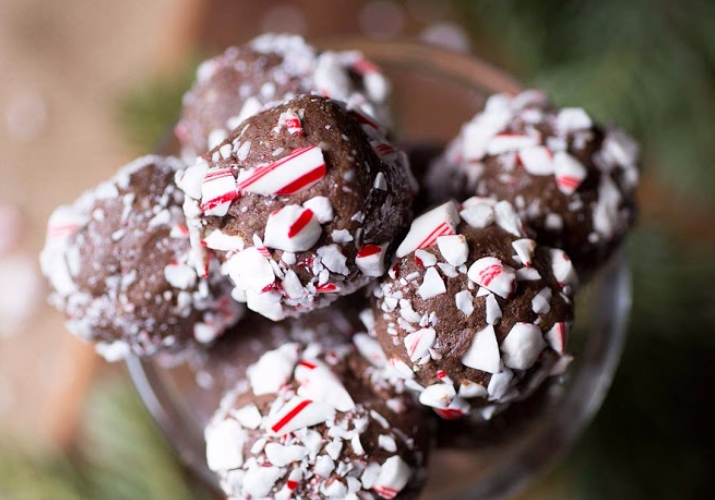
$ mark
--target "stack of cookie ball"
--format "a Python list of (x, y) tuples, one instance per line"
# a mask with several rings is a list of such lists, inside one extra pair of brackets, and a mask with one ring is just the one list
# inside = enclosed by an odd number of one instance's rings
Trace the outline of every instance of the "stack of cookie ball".
[[(358, 52), (319, 51), (297, 36), (268, 34), (201, 64), (175, 131), (181, 145), (180, 158), (147, 156), (121, 169), (117, 176), (52, 214), (41, 262), (53, 290), (52, 303), (65, 313), (70, 331), (96, 344), (98, 352), (110, 360), (142, 355), (169, 364), (197, 358), (231, 367), (221, 385), (226, 395), (206, 429), (207, 461), (229, 498), (416, 499), (424, 483), (434, 414), (464, 433), (534, 393), (548, 378), (568, 368), (567, 340), (579, 283), (593, 275), (617, 249), (635, 219), (634, 193), (638, 180), (638, 146), (620, 130), (597, 125), (581, 108), (555, 108), (540, 91), (527, 91), (515, 96), (495, 95), (428, 167), (422, 187), (410, 172), (410, 153), (394, 146), (388, 79)], [(432, 206), (420, 214), (412, 214), (418, 191)]]

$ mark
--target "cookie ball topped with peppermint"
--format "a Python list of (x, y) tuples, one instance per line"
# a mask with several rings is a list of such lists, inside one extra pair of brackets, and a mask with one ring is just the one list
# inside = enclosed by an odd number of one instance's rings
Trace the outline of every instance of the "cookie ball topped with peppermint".
[(189, 157), (203, 154), (222, 142), (239, 123), (273, 103), (281, 102), (301, 94), (314, 92), (347, 102), (350, 107), (374, 118), (381, 123), (388, 124), (390, 120), (387, 105), (390, 93), (390, 84), (377, 67), (357, 51), (334, 52), (317, 50), (298, 35), (278, 34), (264, 34), (244, 45), (228, 48), (223, 54), (202, 63), (198, 69), (193, 88), (184, 96), (181, 119), (175, 131), (181, 143), (183, 156)]
[(350, 358), (360, 357), (350, 343), (327, 349), (320, 343), (305, 343), (294, 341), (265, 352), (247, 368), (246, 374), (223, 399), (220, 407), (205, 430), (208, 466), (218, 475), (222, 488), (231, 499), (281, 498), (410, 499), (417, 498), (425, 482), (425, 467), (430, 443), (429, 420), (409, 395), (377, 391), (361, 379), (365, 373), (352, 373)]
[(393, 369), (400, 373), (408, 387), (419, 392), (419, 401), (447, 419), (456, 419), (468, 414), (473, 418), (489, 418), (512, 401), (525, 397), (553, 372), (561, 370), (569, 362), (564, 353), (568, 328), (573, 318), (572, 292), (576, 277), (569, 258), (563, 251), (538, 245), (527, 234), (512, 204), (474, 197), (465, 201), (461, 206), (448, 202), (416, 218), (407, 236), (397, 249), (397, 259), (375, 290), (374, 331)]
[(112, 362), (130, 355), (155, 356), (173, 360), (194, 344), (211, 342), (239, 319), (244, 308), (230, 297), (230, 291), (215, 264), (210, 275), (197, 275), (182, 206), (184, 196), (174, 183), (174, 174), (185, 167), (178, 159), (147, 155), (124, 167), (114, 178), (81, 196), (74, 204), (58, 208), (49, 219), (46, 244), (41, 256), (42, 269), (52, 288), (51, 302), (66, 314), (68, 328), (79, 337), (96, 343), (97, 351)]
[(188, 198), (185, 207), (195, 248), (206, 262), (214, 252), (223, 263), (223, 270), (235, 284), (234, 297), (248, 304), (249, 308), (273, 320), (277, 320), (327, 305), (340, 296), (352, 293), (384, 272), (384, 258), (388, 248), (410, 222), (412, 202), (416, 191), (405, 154), (395, 149), (386, 139), (380, 126), (349, 111), (342, 103), (316, 95), (303, 95), (251, 117), (240, 125), (223, 143), (181, 175), (178, 181)]
[(488, 100), (485, 109), (464, 126), (460, 134), (448, 147), (443, 157), (433, 164), (428, 175), (428, 182), (435, 202), (450, 196), (460, 199), (475, 195), (510, 201), (522, 217), (537, 233), (539, 242), (566, 250), (582, 274), (587, 274), (605, 261), (617, 247), (635, 219), (634, 194), (638, 181), (639, 148), (635, 142), (619, 129), (596, 125), (582, 108), (557, 108), (551, 105), (543, 93), (531, 90), (515, 96), (495, 95)]

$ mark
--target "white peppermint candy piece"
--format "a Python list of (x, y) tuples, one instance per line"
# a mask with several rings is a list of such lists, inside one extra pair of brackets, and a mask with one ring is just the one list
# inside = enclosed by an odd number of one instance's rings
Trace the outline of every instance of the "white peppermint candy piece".
[(315, 68), (313, 74), (314, 83), (319, 92), (328, 97), (337, 98), (344, 97), (347, 89), (351, 88), (350, 78), (341, 57), (336, 52), (324, 52), (318, 56)]
[(533, 268), (524, 267), (516, 271), (516, 281), (536, 281), (541, 279), (541, 276), (537, 270)]
[(374, 277), (379, 277), (383, 275), (385, 271), (384, 256), (387, 248), (387, 244), (379, 245), (381, 246), (369, 244), (362, 247), (357, 253), (355, 260), (356, 265), (358, 268), (364, 275)]
[(490, 400), (498, 400), (505, 396), (510, 389), (513, 378), (513, 373), (510, 369), (506, 368), (505, 369), (497, 373), (492, 374), (487, 389)]
[(306, 428), (320, 424), (335, 418), (335, 410), (329, 405), (325, 403), (313, 401), (299, 396), (295, 396), (289, 401), (274, 415), (268, 419), (267, 424), (268, 428), (273, 434), (282, 436), (300, 429)]
[(469, 249), (466, 239), (463, 235), (451, 235), (437, 238), (437, 245), (442, 255), (448, 263), (456, 267), (458, 267), (465, 263), (467, 260)]
[(418, 289), (418, 295), (424, 300), (428, 300), (444, 293), (446, 293), (446, 287), (438, 271), (434, 267), (430, 267), (426, 271), (423, 282)]
[(553, 159), (555, 180), (560, 191), (567, 195), (571, 195), (576, 191), (587, 176), (587, 171), (580, 161), (568, 153), (561, 151), (555, 153)]
[[(460, 215), (465, 222), (472, 227), (480, 229), (490, 226), (495, 220), (493, 207), (494, 203), (488, 203), (481, 201), (485, 199), (474, 197), (464, 202), (463, 209), (460, 213)], [(472, 201), (470, 200), (480, 200), (478, 201)]]
[(396, 254), (397, 258), (402, 258), (418, 249), (425, 248), (430, 246), (435, 243), (438, 237), (455, 234), (455, 229), (459, 222), (459, 215), (453, 202), (448, 202), (418, 217), (413, 221), (409, 231), (405, 239), (398, 248)]
[(294, 111), (289, 109), (281, 114), (279, 118), (278, 127), (285, 127), (288, 133), (291, 135), (301, 136), (303, 131), (300, 120), (298, 116)]
[(458, 397), (467, 399), (481, 397), (485, 397), (488, 395), (487, 390), (483, 385), (469, 381), (465, 381), (461, 382), (458, 393)]
[(494, 325), (500, 320), (502, 316), (502, 312), (500, 307), (493, 293), (489, 293), (486, 298), (486, 320), (489, 325)]
[(489, 141), (485, 152), (490, 155), (497, 155), (514, 151), (519, 151), (526, 148), (534, 147), (539, 145), (539, 137), (536, 135), (530, 135), (518, 133), (512, 133), (507, 132), (498, 134)]
[(470, 292), (465, 290), (458, 292), (455, 296), (455, 305), (465, 316), (469, 316), (473, 313), (474, 309), (472, 296)]
[(335, 462), (329, 455), (323, 455), (318, 457), (314, 468), (316, 476), (326, 479), (330, 477), (335, 468)]
[(549, 312), (551, 308), (550, 302), (552, 297), (552, 292), (551, 288), (546, 287), (541, 290), (533, 297), (532, 302), (532, 311), (537, 315), (541, 314), (545, 314)]
[(206, 215), (217, 216), (221, 217), (226, 215), (231, 204), (240, 194), (236, 186), (236, 181), (231, 168), (209, 169), (204, 176), (201, 188), (201, 210)]
[(245, 248), (245, 244), (242, 238), (236, 235), (232, 236), (224, 233), (218, 229), (214, 229), (202, 240), (202, 244), (206, 247), (214, 250), (225, 251), (240, 251)]
[(435, 408), (447, 408), (456, 396), (456, 392), (454, 388), (451, 384), (441, 383), (437, 383), (427, 387), (419, 394), (419, 402), (424, 405)]
[(435, 408), (434, 410), (442, 419), (449, 420), (457, 420), (468, 414), (471, 408), (468, 402), (460, 397), (455, 397), (447, 408)]
[(195, 285), (198, 277), (194, 268), (186, 264), (175, 263), (171, 263), (164, 267), (164, 275), (167, 282), (173, 287), (182, 290), (187, 290)]
[(552, 268), (553, 273), (560, 286), (575, 285), (577, 282), (577, 277), (571, 260), (563, 250), (551, 248), (549, 250)]
[(284, 345), (277, 349), (264, 353), (258, 361), (247, 369), (247, 374), (253, 393), (257, 396), (276, 393), (286, 384), (291, 380), (298, 358), (299, 346), (294, 343), (290, 343)]
[(298, 205), (288, 205), (269, 215), (266, 225), (264, 243), (267, 247), (292, 252), (305, 251), (310, 249), (318, 240), (322, 233), (322, 229), (312, 210), (304, 208)]
[(394, 498), (402, 491), (407, 484), (412, 474), (410, 467), (402, 458), (396, 455), (388, 458), (380, 468), (379, 475), (371, 488), (381, 497), (390, 500)]
[(243, 486), (243, 490), (247, 493), (249, 498), (265, 498), (271, 491), (274, 487), (276, 483), (284, 474), (284, 470), (278, 467), (262, 466), (256, 464), (248, 470), (244, 477)]
[(592, 121), (589, 115), (581, 108), (562, 108), (559, 112), (556, 119), (556, 129), (562, 134), (569, 134), (577, 131), (590, 129), (592, 126)]
[(515, 285), (515, 274), (513, 269), (505, 265), (498, 259), (494, 257), (485, 257), (472, 264), (468, 270), (468, 277), (474, 282), (502, 298), (506, 299), (513, 293)]
[(259, 410), (255, 404), (249, 404), (231, 413), (235, 418), (244, 428), (253, 430), (258, 429), (262, 421), (262, 417)]
[(194, 200), (200, 200), (202, 197), (202, 189), (205, 176), (209, 169), (208, 163), (203, 158), (198, 158), (196, 163), (185, 170), (180, 170), (176, 172), (175, 180), (178, 187), (190, 198)]
[(534, 146), (536, 147), (525, 148), (519, 151), (518, 157), (520, 162), (528, 174), (539, 176), (546, 176), (554, 174), (553, 156), (550, 150), (544, 146)]
[(425, 328), (409, 334), (405, 337), (404, 341), (408, 356), (412, 362), (416, 362), (426, 356), (429, 356), (429, 351), (432, 347), (436, 339), (436, 333), (434, 329), (430, 328)]
[(353, 342), (358, 350), (359, 353), (374, 366), (380, 368), (386, 367), (387, 359), (382, 348), (377, 340), (365, 333), (358, 333), (353, 338)]
[(337, 245), (332, 244), (320, 247), (316, 253), (320, 258), (323, 265), (332, 272), (344, 275), (348, 275), (350, 271), (346, 265), (347, 259), (340, 249)]
[(284, 467), (292, 463), (300, 461), (308, 455), (308, 450), (306, 447), (298, 445), (284, 445), (272, 442), (265, 445), (265, 450), (266, 456), (271, 464), (278, 467)]
[(546, 334), (545, 337), (549, 345), (554, 351), (563, 356), (565, 354), (568, 331), (568, 325), (563, 322), (556, 322), (553, 326)]
[(326, 173), (326, 167), (322, 151), (318, 146), (308, 146), (294, 151), (289, 155), (271, 164), (261, 165), (249, 170), (245, 170), (239, 173), (237, 181), (237, 190), (264, 195), (276, 195), (285, 196), (294, 194), (310, 188), (322, 180)]
[(320, 224), (325, 224), (332, 221), (334, 218), (334, 211), (331, 202), (327, 197), (319, 196), (310, 199), (303, 203), (303, 207), (312, 210)]
[(639, 153), (639, 147), (638, 143), (622, 131), (618, 129), (612, 129), (607, 132), (603, 142), (603, 150), (613, 161), (622, 166), (634, 166), (638, 163)]
[(300, 386), (297, 392), (299, 396), (318, 402), (324, 403), (342, 412), (352, 411), (355, 407), (355, 403), (336, 374), (326, 366), (316, 361), (305, 360), (301, 360), (297, 366), (301, 370), (296, 369), (296, 378), (299, 382)]
[(523, 224), (521, 219), (516, 212), (512, 204), (506, 201), (498, 202), (494, 207), (494, 214), (496, 223), (504, 230), (516, 236), (520, 237), (524, 236)]
[(242, 466), (244, 462), (243, 449), (248, 438), (248, 434), (237, 421), (229, 419), (218, 422), (213, 422), (207, 426), (205, 433), (207, 465), (211, 470), (216, 472), (236, 469)]
[(250, 247), (237, 253), (226, 261), (226, 270), (229, 276), (239, 289), (246, 290), (261, 291), (273, 284), (275, 280), (275, 275), (269, 260), (261, 254), (259, 250), (255, 247)]
[(493, 326), (491, 325), (475, 333), (469, 349), (462, 358), (461, 363), (467, 367), (491, 373), (497, 373), (500, 368), (500, 359), (499, 348)]
[(437, 263), (437, 259), (435, 255), (427, 251), (419, 249), (414, 252), (416, 262), (420, 265), (424, 267), (429, 267), (433, 266)]
[(546, 347), (546, 343), (543, 339), (541, 331), (537, 326), (530, 323), (516, 323), (507, 335), (501, 345), (502, 358), (505, 366), (513, 369), (524, 370), (531, 368), (536, 361), (539, 355)]
[(536, 243), (534, 240), (527, 238), (521, 238), (523, 239), (516, 240), (512, 242), (512, 246), (523, 265), (527, 267), (531, 266), (534, 252), (536, 247)]

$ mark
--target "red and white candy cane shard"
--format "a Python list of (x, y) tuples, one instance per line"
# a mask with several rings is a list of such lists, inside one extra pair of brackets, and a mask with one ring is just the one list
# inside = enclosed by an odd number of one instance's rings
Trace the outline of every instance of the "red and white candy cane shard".
[(186, 224), (178, 223), (173, 226), (169, 235), (173, 238), (189, 238), (189, 230)]
[(292, 470), (289, 476), (287, 481), (286, 486), (290, 491), (295, 491), (298, 487), (303, 477), (302, 469), (297, 468)]
[(459, 222), (459, 216), (454, 203), (450, 201), (433, 209), (418, 217), (414, 220), (406, 237), (397, 249), (396, 256), (401, 258), (419, 249), (428, 247), (434, 244), (440, 236), (452, 235), (455, 234), (455, 229)]
[(347, 412), (355, 409), (355, 404), (345, 387), (340, 380), (327, 366), (320, 364), (312, 364), (312, 369), (299, 363), (296, 373), (296, 380), (298, 380), (300, 370), (300, 386), (297, 391), (298, 395), (311, 400), (327, 404), (338, 411)]
[(295, 112), (291, 110), (287, 110), (280, 115), (279, 120), (279, 127), (285, 127), (288, 133), (291, 135), (301, 136), (303, 132), (299, 116)]
[(383, 350), (377, 340), (364, 333), (358, 333), (353, 337), (353, 341), (359, 353), (372, 364), (378, 368), (382, 368), (387, 364), (387, 360)]
[(227, 213), (232, 201), (239, 197), (240, 194), (236, 186), (236, 180), (233, 175), (231, 168), (209, 170), (204, 177), (201, 189), (201, 210), (205, 215), (223, 216)]
[(515, 274), (511, 268), (503, 264), (499, 259), (492, 257), (486, 257), (476, 261), (468, 270), (468, 276), (471, 280), (495, 294), (505, 299), (509, 297), (514, 290), (515, 282)]
[(429, 356), (429, 349), (433, 346), (436, 339), (436, 333), (434, 329), (430, 328), (425, 328), (409, 334), (405, 337), (404, 341), (408, 356), (412, 362), (416, 362), (426, 356)]
[(372, 62), (366, 59), (362, 58), (356, 61), (351, 67), (358, 73), (363, 75), (365, 74), (379, 72), (379, 67)]
[(534, 252), (536, 247), (536, 243), (534, 240), (527, 238), (522, 238), (512, 242), (512, 246), (516, 252), (517, 256), (524, 266), (529, 267), (531, 266)]
[(355, 109), (350, 109), (349, 114), (354, 118), (362, 125), (375, 131), (382, 132), (380, 124), (375, 120), (371, 117), (364, 113)]
[(268, 421), (268, 427), (272, 433), (279, 436), (283, 436), (294, 431), (320, 424), (335, 418), (335, 411), (331, 406), (324, 403), (313, 401), (299, 396), (295, 396)]
[(529, 174), (539, 176), (545, 176), (554, 174), (553, 156), (550, 150), (544, 146), (536, 146), (522, 149), (518, 152), (518, 158), (520, 163)]
[(394, 161), (397, 157), (397, 151), (389, 142), (378, 140), (374, 140), (370, 142), (373, 149), (383, 161), (390, 162)]
[(364, 245), (358, 252), (355, 259), (356, 266), (364, 275), (372, 277), (379, 277), (383, 275), (385, 271), (384, 257), (387, 246), (387, 244), (381, 245)]
[(412, 474), (410, 467), (401, 457), (396, 455), (387, 459), (381, 467), (380, 472), (373, 486), (373, 490), (382, 498), (391, 499), (395, 497), (398, 493), (402, 491), (407, 484)]
[(322, 151), (318, 146), (308, 146), (294, 151), (289, 155), (273, 163), (259, 166), (250, 170), (245, 170), (239, 173), (237, 185), (238, 190), (253, 193), (265, 195), (278, 195), (285, 196), (294, 194), (310, 188), (322, 180), (326, 174), (326, 167)]
[(336, 285), (331, 283), (327, 283), (316, 287), (316, 291), (319, 293), (336, 293), (340, 291), (339, 287)]
[(322, 228), (311, 210), (297, 205), (288, 205), (269, 215), (266, 225), (264, 243), (265, 247), (291, 252), (305, 251), (310, 249), (319, 239), (322, 233)]
[(262, 256), (267, 258), (271, 258), (271, 254), (270, 252), (261, 239), (257, 234), (254, 234), (252, 238), (254, 245), (259, 252)]
[(456, 391), (452, 385), (444, 383), (438, 383), (425, 387), (419, 395), (419, 402), (424, 405), (435, 408), (448, 408), (456, 396)]
[(556, 322), (553, 326), (546, 334), (545, 337), (549, 345), (554, 351), (563, 356), (565, 354), (568, 332), (568, 325), (564, 322)]
[(527, 148), (534, 147), (539, 145), (539, 137), (535, 135), (530, 135), (504, 132), (497, 135), (491, 139), (487, 146), (486, 154), (496, 155), (514, 151), (518, 151)]
[(587, 176), (587, 171), (583, 164), (577, 159), (568, 153), (564, 152), (558, 152), (554, 154), (553, 161), (555, 180), (560, 191), (567, 195), (571, 195), (576, 191)]
[(457, 420), (461, 419), (465, 414), (461, 409), (441, 409), (435, 408), (434, 410), (437, 415), (442, 419), (450, 421)]
[(552, 270), (555, 277), (560, 286), (575, 285), (577, 282), (577, 277), (571, 260), (567, 254), (562, 250), (553, 248), (549, 250), (551, 260)]
[(47, 239), (54, 242), (65, 240), (70, 238), (76, 234), (88, 222), (87, 218), (77, 213), (69, 206), (64, 206), (57, 209), (51, 216), (48, 222), (47, 231)]

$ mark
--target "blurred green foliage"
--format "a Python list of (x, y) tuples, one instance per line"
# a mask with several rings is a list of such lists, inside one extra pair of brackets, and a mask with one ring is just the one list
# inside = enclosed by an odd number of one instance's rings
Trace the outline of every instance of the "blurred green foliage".
[(702, 200), (712, 201), (712, 191), (715, 186), (715, 84), (715, 3), (711, 0), (542, 0), (535, 2), (512, 0), (453, 0), (455, 5), (476, 39), (478, 46), (529, 84), (547, 90), (559, 104), (583, 106), (602, 121), (614, 120), (643, 141), (648, 167), (656, 168), (668, 183), (678, 188), (681, 194), (698, 195)]
[(8, 500), (206, 500), (211, 497), (204, 487), (193, 483), (180, 464), (175, 453), (164, 440), (134, 391), (125, 379), (112, 379), (98, 384), (88, 402), (77, 450), (68, 456), (36, 449), (31, 451), (7, 444), (6, 439), (0, 447), (0, 499)]

